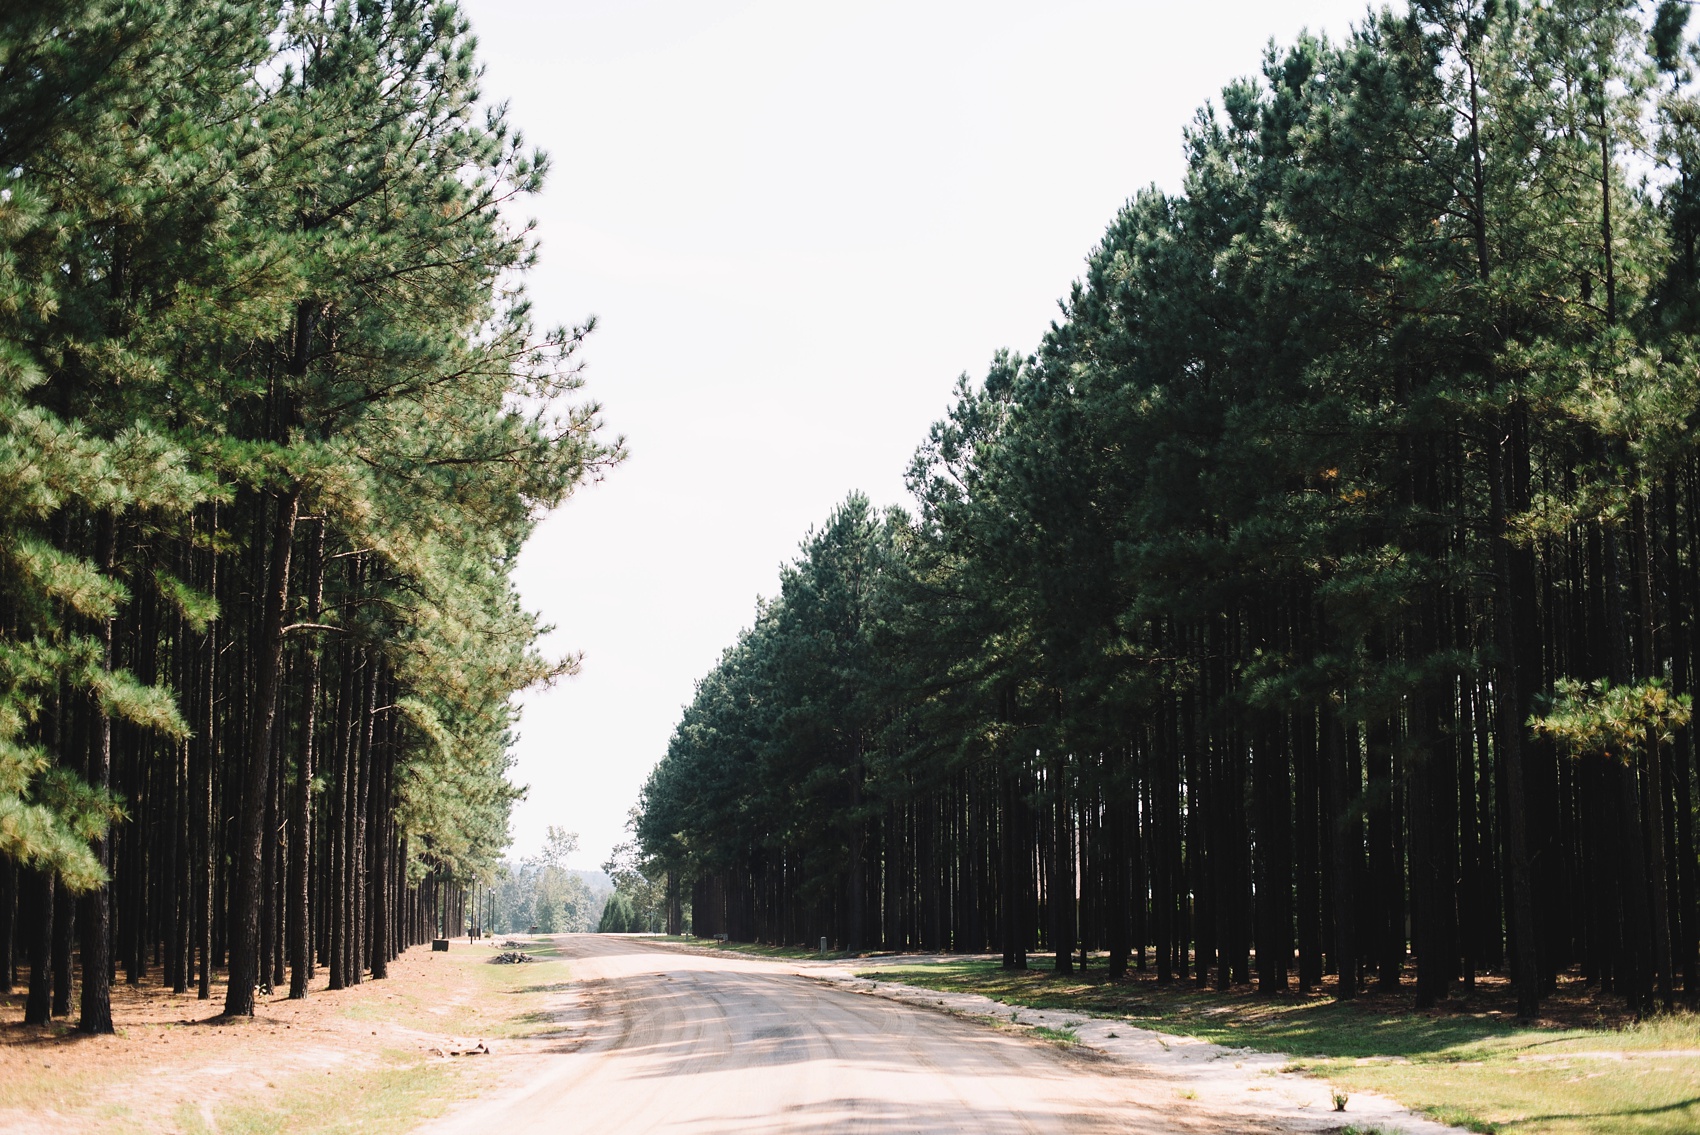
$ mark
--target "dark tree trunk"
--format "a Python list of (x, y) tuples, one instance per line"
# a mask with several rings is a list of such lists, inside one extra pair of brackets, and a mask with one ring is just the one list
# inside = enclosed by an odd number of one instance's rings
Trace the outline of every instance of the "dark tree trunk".
[(1065, 783), (1066, 771), (1064, 758), (1056, 755), (1047, 771), (1049, 781), (1050, 875), (1047, 883), (1048, 935), (1053, 952), (1055, 973), (1066, 974), (1073, 972), (1073, 951), (1075, 943), (1074, 876), (1074, 851), (1070, 820), (1069, 794)]
[[(110, 1003), (111, 970), (110, 889), (104, 882), (81, 898), (81, 954), (83, 981), (78, 1030), (86, 1033), (109, 1034), (114, 1032)], [(93, 739), (89, 750), (87, 780), (93, 788), (104, 792), (110, 785), (112, 762), (112, 721), (104, 707), (96, 707)], [(115, 560), (116, 520), (110, 513), (103, 514), (99, 524), (99, 561), (109, 573)], [(103, 874), (111, 870), (110, 836), (104, 834), (91, 841), (91, 850)], [(101, 624), (102, 666), (109, 673), (113, 667), (113, 620)]]
[(260, 932), (261, 878), (265, 814), (270, 783), (276, 704), (282, 657), (282, 629), (288, 590), (291, 553), (300, 497), (300, 488), (293, 488), (277, 498), (258, 663), (253, 708), (253, 724), (240, 801), (239, 832), (236, 861), (237, 878), (230, 910), (229, 973), (224, 1012), (226, 1016), (253, 1016), (258, 972), (258, 939)]
[(15, 946), (17, 919), (19, 873), (16, 864), (8, 858), (0, 861), (0, 994), (10, 994), (16, 978)]
[[(391, 947), (390, 926), (389, 862), (391, 801), (390, 772), (392, 756), (390, 743), (391, 725), (391, 711), (385, 711), (383, 735), (374, 744), (373, 762), (375, 767), (374, 783), (371, 792), (372, 823), (373, 828), (371, 874), (373, 881), (371, 923), (372, 927), (371, 972), (374, 980), (386, 978)], [(393, 702), (393, 696), (385, 700)]]
[(1518, 607), (1525, 601), (1519, 586), (1521, 574), (1512, 563), (1517, 553), (1508, 530), (1507, 483), (1511, 476), (1505, 457), (1509, 427), (1502, 426), (1488, 443), (1491, 535), (1495, 581), (1494, 622), (1499, 684), (1494, 696), (1498, 727), (1496, 748), (1505, 781), (1505, 844), (1509, 878), (1510, 926), (1513, 978), (1520, 1017), (1531, 1019), (1539, 1013), (1541, 995), (1530, 866), (1527, 853), (1526, 808), (1523, 761), (1526, 696), (1519, 666)]
[(50, 872), (43, 870), (27, 869), (22, 872), (24, 898), (27, 903), (25, 926), (30, 976), (25, 1009), (25, 1024), (46, 1025), (51, 1021), (54, 986), (52, 968), (55, 922), (55, 881)]
[(76, 917), (77, 901), (60, 885), (56, 885), (52, 909), (53, 925), (51, 966), (52, 980), (51, 1016), (62, 1018), (70, 1016), (72, 999), (74, 948), (77, 930)]
[(1326, 707), (1321, 714), (1323, 761), (1328, 782), (1327, 799), (1330, 828), (1328, 841), (1331, 851), (1334, 928), (1333, 938), (1334, 968), (1337, 974), (1337, 996), (1341, 999), (1355, 999), (1359, 984), (1355, 891), (1362, 846), (1356, 809), (1358, 793), (1350, 775), (1350, 762), (1343, 748), (1340, 727)]
[[(310, 636), (305, 640), (301, 706), (301, 725), (290, 828), (288, 900), (290, 999), (305, 998), (311, 973), (311, 897), (309, 861), (312, 838), (312, 784), (316, 771), (316, 717), (322, 653), (316, 638)], [(324, 520), (315, 520), (307, 546), (306, 585), (309, 623), (319, 623), (322, 616), (324, 545)]]

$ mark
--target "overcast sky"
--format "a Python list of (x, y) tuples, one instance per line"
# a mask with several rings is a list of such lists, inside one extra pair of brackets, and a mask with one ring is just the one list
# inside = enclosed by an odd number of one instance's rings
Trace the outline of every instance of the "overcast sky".
[(1227, 81), (1256, 71), (1269, 38), (1286, 44), (1303, 28), (1340, 35), (1367, 10), (1361, 0), (1206, 0), (1202, 2), (887, 3), (719, 2), (703, 0), (465, 0), (486, 69), (486, 90), (555, 162), (549, 188), (528, 207), (539, 223), (543, 260), (530, 285), (543, 322), (600, 321), (586, 349), (588, 396), (602, 402), (609, 431), (628, 438), (630, 460), (547, 518), (526, 549), (517, 576), (524, 602), (556, 627), (547, 649), (585, 654), (580, 676), (525, 699), (514, 779), (531, 787), (514, 815), (515, 853), (534, 853), (550, 823), (582, 833), (578, 867), (604, 860), (697, 681), (750, 619), (807, 530), (855, 488), (882, 505), (904, 502), (903, 469), (963, 371), (979, 376), (998, 347), (1032, 351), (1117, 208), (1142, 186), (1180, 187), (1182, 127)]

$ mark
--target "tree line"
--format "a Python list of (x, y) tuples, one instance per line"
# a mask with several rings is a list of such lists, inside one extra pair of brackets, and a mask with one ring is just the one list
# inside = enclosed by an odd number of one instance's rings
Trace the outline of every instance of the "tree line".
[(579, 933), (597, 930), (610, 894), (608, 886), (588, 872), (573, 871), (566, 866), (567, 859), (579, 848), (579, 836), (555, 825), (549, 825), (542, 850), (525, 860), (503, 860), (497, 866), (474, 925), (488, 933)]
[(700, 683), (642, 797), (637, 832), (647, 859), (692, 906), (697, 933), (796, 943), (827, 935), (846, 949), (999, 950), (1011, 968), (1042, 948), (1064, 972), (1105, 951), (1109, 972), (1265, 991), (1407, 989), (1426, 1007), (1490, 973), (1508, 973), (1525, 1015), (1570, 974), (1642, 1011), (1700, 993), (1700, 867), (1695, 840), (1696, 742), (1689, 722), (1700, 598), (1700, 113), (1686, 5), (1590, 0), (1421, 0), (1370, 15), (1339, 43), (1308, 35), (1266, 55), (1259, 77), (1231, 84), (1186, 127), (1183, 189), (1141, 191), (1119, 212), (1033, 355), (1001, 354), (932, 429), (907, 471), (915, 509), (879, 512), (854, 494), (808, 537), (773, 598)]
[(511, 693), (571, 671), (537, 652), (538, 624), (517, 602), (510, 571), (536, 518), (622, 453), (598, 434), (597, 407), (578, 398), (581, 328), (539, 328), (522, 287), (537, 244), (511, 212), (540, 187), (548, 165), (480, 95), (473, 36), (454, 3), (431, 0), (349, 0), (331, 5), (252, 0), (42, 0), (0, 7), (0, 991), (27, 981), (26, 1021), (69, 1015), (80, 984), (79, 1028), (111, 1032), (111, 981), (153, 981), (209, 999), (221, 970), (225, 1013), (252, 1015), (257, 991), (283, 987), (300, 998), (321, 966), (332, 989), (382, 976), (399, 949), (461, 923), (474, 877), (488, 878), (508, 836)]
[[(629, 840), (616, 846), (601, 869), (615, 885), (600, 914), (597, 931), (603, 933), (664, 933), (677, 935), (691, 932), (691, 914), (687, 901), (681, 908), (679, 892), (668, 868), (650, 861), (637, 841)], [(636, 824), (635, 811), (629, 818), (628, 828)]]

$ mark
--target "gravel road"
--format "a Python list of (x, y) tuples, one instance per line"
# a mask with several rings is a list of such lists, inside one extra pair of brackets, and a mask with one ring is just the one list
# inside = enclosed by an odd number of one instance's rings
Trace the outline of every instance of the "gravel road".
[(432, 1135), (621, 1134), (665, 1132), (681, 1135), (780, 1135), (805, 1132), (1012, 1135), (1016, 1133), (1271, 1133), (1287, 1127), (1241, 1114), (1225, 1120), (1208, 1114), (1181, 1079), (995, 1029), (986, 1024), (863, 994), (817, 978), (793, 963), (683, 951), (629, 938), (577, 934), (559, 939), (575, 978), (562, 996), (558, 1034), (505, 1061), (500, 1086), (425, 1129)]

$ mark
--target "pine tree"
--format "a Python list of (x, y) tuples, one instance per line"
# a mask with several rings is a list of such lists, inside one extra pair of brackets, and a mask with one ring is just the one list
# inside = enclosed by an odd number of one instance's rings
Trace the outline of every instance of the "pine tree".
[[(1696, 749), (1684, 709), (1693, 679), (1699, 478), (1689, 422), (1695, 405), (1692, 63), (1681, 4), (1648, 11), (1606, 0), (1533, 6), (1424, 1), (1368, 18), (1339, 44), (1304, 36), (1192, 120), (1182, 193), (1139, 192), (1115, 219), (1034, 355), (1002, 355), (933, 430), (910, 469), (917, 511), (885, 539), (870, 631), (882, 668), (832, 664), (838, 643), (796, 583), (827, 562), (815, 547), (703, 685), (645, 791), (637, 830), (644, 853), (692, 883), (700, 929), (797, 941), (824, 919), (820, 892), (797, 888), (823, 832), (852, 831), (851, 874), (879, 884), (851, 904), (886, 946), (1001, 947), (1008, 967), (1047, 947), (1061, 970), (1103, 948), (1117, 977), (1155, 953), (1156, 980), (1313, 989), (1330, 972), (1341, 999), (1373, 980), (1432, 1006), (1489, 969), (1508, 969), (1524, 1016), (1567, 973), (1644, 1011), (1700, 980), (1700, 869), (1692, 826)], [(821, 794), (822, 722), (869, 724), (856, 796)], [(1612, 720), (1616, 761), (1597, 757)], [(1678, 707), (1644, 722), (1632, 706)]]
[(509, 211), (540, 185), (548, 163), (480, 101), (470, 28), (453, 5), (107, 4), (33, 5), (0, 17), (0, 141), (8, 172), (0, 199), (0, 672), (0, 856), (22, 868), (25, 916), (5, 933), (29, 944), (32, 1022), (69, 1009), (72, 949), (83, 960), (83, 1029), (110, 1031), (109, 971), (139, 983), (157, 954), (172, 988), (210, 998), (213, 972), (228, 952), (227, 1012), (243, 1016), (289, 966), (296, 996), (315, 965), (328, 962), (334, 986), (385, 973), (388, 960), (465, 902), (506, 844), (511, 692), (572, 671), (537, 654), (538, 625), (518, 607), (509, 572), (534, 520), (622, 451), (598, 439), (597, 407), (579, 401), (578, 345), (589, 328), (539, 330), (515, 281), (535, 259), (534, 242)]

